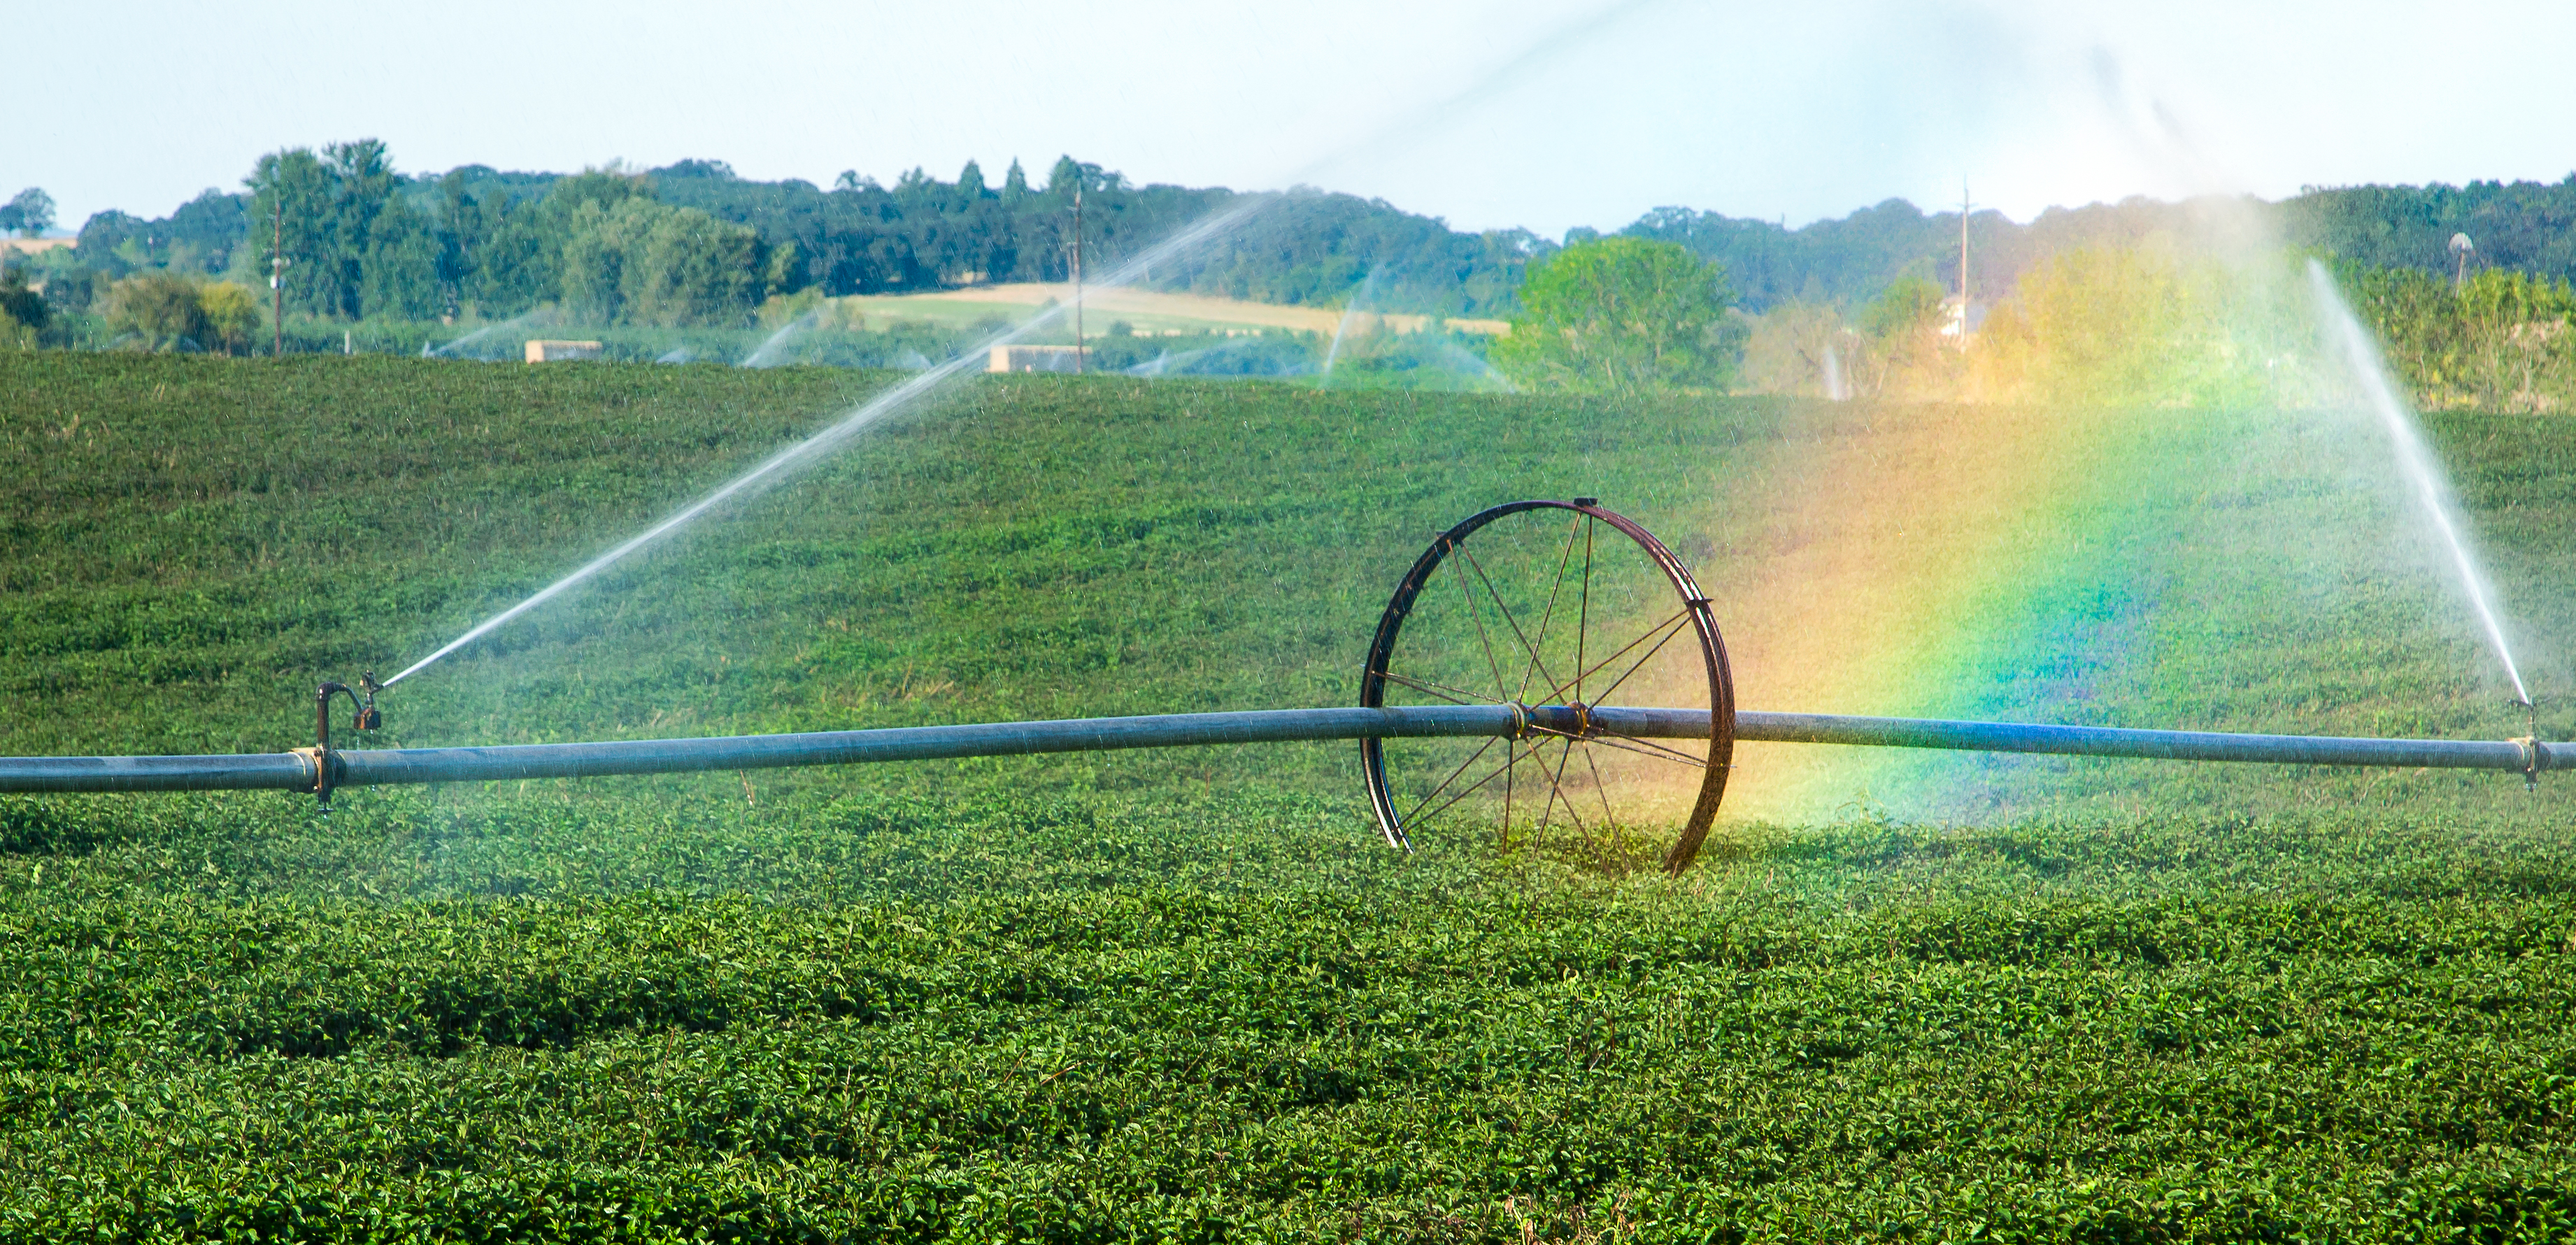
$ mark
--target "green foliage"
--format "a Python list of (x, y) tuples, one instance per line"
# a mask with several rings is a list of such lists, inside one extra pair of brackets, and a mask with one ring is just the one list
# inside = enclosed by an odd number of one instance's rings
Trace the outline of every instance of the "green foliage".
[(156, 270), (120, 280), (111, 288), (103, 314), (111, 332), (132, 334), (146, 350), (202, 349), (211, 332), (196, 284), (178, 275)]
[(43, 297), (27, 286), (23, 271), (12, 268), (0, 272), (0, 315), (5, 315), (15, 324), (31, 330), (42, 330), (48, 322), (49, 314)]
[(2373, 328), (2387, 360), (2420, 407), (2465, 407), (2501, 411), (2560, 411), (2576, 407), (2576, 309), (2576, 285), (2499, 268), (2480, 271), (2460, 284), (2419, 270), (2340, 265), (2337, 281), (2356, 312)]
[(1881, 342), (1894, 342), (1918, 336), (1928, 329), (1937, 328), (1945, 298), (1942, 288), (1922, 276), (1909, 274), (1894, 281), (1870, 303), (1861, 316), (1861, 328)]
[(1733, 343), (1727, 338), (1725, 314), (1732, 295), (1723, 272), (1678, 245), (1630, 238), (1610, 238), (1574, 244), (1532, 264), (1520, 292), (1521, 311), (1511, 320), (1512, 332), (1491, 351), (1499, 367), (1525, 384), (1630, 395), (1654, 388), (1722, 387), (1733, 371)]
[(45, 233), (54, 223), (55, 204), (49, 194), (37, 187), (29, 187), (21, 190), (4, 205), (0, 205), (0, 232), (15, 231), (23, 237), (34, 237)]
[(2018, 297), (1987, 320), (1970, 354), (1992, 391), (2050, 402), (2212, 408), (2312, 401), (2312, 376), (2295, 362), (2312, 356), (2315, 320), (2288, 258), (2231, 266), (2166, 244), (2081, 248), (2054, 255), (2024, 275)]
[(560, 268), (568, 309), (593, 323), (631, 322), (664, 326), (741, 323), (760, 295), (758, 236), (750, 229), (719, 222), (693, 209), (674, 209), (649, 198), (630, 196), (608, 209), (595, 202), (578, 202), (568, 220)]
[(197, 289), (197, 299), (207, 335), (205, 346), (232, 354), (246, 353), (251, 347), (253, 334), (262, 326), (263, 312), (252, 291), (238, 284), (227, 282), (210, 282)]
[[(1980, 826), (1746, 827), (1681, 885), (1429, 834), (1408, 858), (1373, 844), (1347, 746), (1293, 746), (346, 793), (331, 819), (280, 793), (0, 800), (0, 1231), (21, 1240), (1518, 1240), (1613, 1228), (1648, 1240), (2547, 1240), (2576, 1214), (2567, 999), (2576, 986), (2576, 870), (2561, 785), (2446, 803), (2417, 775), (2265, 772), (2299, 811), (2250, 816), (2202, 770), (2073, 760), (2128, 813)], [(1441, 525), (1501, 497), (1596, 491), (1672, 539), (1737, 619), (1750, 531), (1803, 494), (1803, 449), (1890, 413), (1708, 397), (1618, 403), (1015, 375), (877, 431), (800, 481), (401, 686), (386, 699), (395, 745), (498, 742), (1344, 702), (1389, 583)], [(309, 733), (312, 679), (418, 654), (894, 379), (819, 369), (471, 367), (382, 358), (259, 361), (55, 354), (1, 358), (0, 752), (276, 750)], [(2285, 689), (2196, 665), (2176, 685), (2206, 721), (2420, 676), (2361, 602), (2337, 595), (2342, 649), (2224, 595), (2236, 553), (2157, 582), (2229, 658), (2298, 670)], [(2445, 414), (2431, 426), (2499, 560), (2536, 602), (2567, 600), (2576, 426)], [(2260, 476), (2185, 494), (2209, 521), (2290, 570)], [(2136, 426), (2141, 457), (2167, 458), (2170, 414)]]

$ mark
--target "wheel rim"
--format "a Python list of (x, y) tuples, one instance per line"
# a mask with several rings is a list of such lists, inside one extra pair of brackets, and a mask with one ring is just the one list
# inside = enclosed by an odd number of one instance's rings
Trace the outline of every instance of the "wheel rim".
[[(1410, 568), (1382, 615), (1363, 671), (1360, 704), (1513, 704), (1524, 727), (1511, 738), (1361, 741), (1364, 777), (1380, 829), (1391, 846), (1410, 849), (1412, 835), (1435, 824), (1492, 834), (1505, 847), (1545, 845), (1557, 833), (1611, 852), (1643, 829), (1677, 827), (1662, 866), (1677, 876), (1695, 860), (1722, 799), (1734, 741), (1733, 689), (1724, 647), (1707, 600), (1686, 566), (1646, 529), (1588, 499), (1516, 501), (1484, 510), (1442, 533)], [(1707, 737), (1648, 738), (1620, 733), (1597, 720), (1595, 709), (1635, 705), (1707, 709)]]

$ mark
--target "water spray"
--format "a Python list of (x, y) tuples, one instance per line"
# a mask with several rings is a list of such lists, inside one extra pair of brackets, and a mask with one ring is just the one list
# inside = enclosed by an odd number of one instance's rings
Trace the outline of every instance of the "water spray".
[[(1069, 309), (1061, 304), (994, 335), (959, 356), (932, 367), (867, 401), (819, 432), (776, 453), (744, 473), (590, 561), (526, 599), (479, 624), (384, 682), (389, 687), (584, 581), (732, 499), (778, 481), (793, 470), (816, 461), (879, 422), (923, 400), (989, 357), (992, 348), (1022, 339), (1064, 316)], [(1126, 262), (1093, 288), (1113, 288), (1129, 284), (1155, 262), (1180, 253), (1235, 225), (1277, 200), (1249, 195), (1241, 203), (1205, 217)]]
[(2400, 472), (2413, 487), (2414, 496), (2445, 549), (2463, 591), (2513, 687), (2517, 704), (2528, 708), (2533, 702), (2506, 638), (2492, 585), (2454, 513), (2455, 507), (2447, 481), (2404, 401), (2400, 398), (2368, 330), (2342, 298), (2329, 272), (2320, 261), (2309, 259), (2308, 268), (2316, 298), (2354, 372), (2355, 379), (2386, 431)]
[[(348, 697), (361, 735), (381, 728), (375, 697), (387, 687), (365, 673), (354, 687), (328, 681), (317, 688), (315, 747), (277, 754), (0, 758), (0, 792), (38, 793), (258, 789), (311, 791), (326, 810), (336, 789), (355, 786), (692, 772), (1149, 748), (1325, 740), (1359, 740), (1363, 775), (1382, 836), (1403, 850), (1422, 826), (1493, 781), (1533, 771), (1554, 812), (1576, 757), (1612, 765), (1641, 756), (1697, 772), (1696, 799), (1664, 866), (1676, 875), (1690, 866), (1719, 806), (1738, 741), (2245, 763), (2490, 770), (2522, 774), (2531, 789), (2544, 769), (2576, 768), (2576, 744), (2541, 741), (2533, 698), (2521, 696), (2528, 734), (2495, 741), (2300, 736), (1740, 711), (1713, 604), (1678, 557), (1645, 529), (1590, 499), (1513, 501), (1481, 512), (1443, 533), (1397, 585), (1370, 646), (1358, 706), (974, 724), (723, 737), (414, 749), (338, 749), (329, 735), (332, 700)], [(1445, 689), (1405, 663), (1403, 633), (1438, 586), (1484, 577), (1474, 549), (1479, 534), (1499, 525), (1570, 514), (1587, 536), (1580, 546), (1587, 586), (1596, 548), (1641, 554), (1669, 593), (1674, 612), (1621, 649), (1594, 648), (1592, 667), (1555, 672), (1486, 694)], [(1387, 741), (1439, 739), (1501, 743), (1508, 758), (1471, 785), (1463, 765), (1442, 782), (1466, 788), (1444, 805), (1400, 801), (1408, 778), (1386, 754)], [(1649, 657), (1671, 643), (1691, 677), (1656, 691), (1665, 696), (1704, 676), (1705, 703), (1683, 706), (1616, 703), (1622, 681), (1608, 674), (1641, 648)], [(1386, 704), (1390, 689), (1432, 687), (1439, 704)], [(1497, 635), (1526, 639), (1525, 625), (1495, 596)], [(1535, 619), (1543, 646), (1548, 622)]]

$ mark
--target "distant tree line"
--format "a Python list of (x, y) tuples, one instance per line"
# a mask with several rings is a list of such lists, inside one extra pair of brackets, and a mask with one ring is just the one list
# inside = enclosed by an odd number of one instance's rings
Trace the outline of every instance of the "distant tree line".
[(2375, 330), (2390, 367), (2420, 406), (2539, 412), (2576, 410), (2576, 286), (2565, 280), (2498, 268), (2485, 269), (2458, 280), (2409, 268), (2340, 264), (2337, 279), (2354, 310)]
[[(2078, 249), (2130, 247), (2159, 236), (2186, 241), (2249, 226), (2280, 244), (2335, 257), (2344, 263), (2452, 275), (2451, 236), (2463, 232), (2473, 239), (2479, 264), (2560, 280), (2576, 280), (2576, 173), (2561, 182), (2311, 188), (2283, 201), (2208, 198), (2170, 203), (2142, 198), (2045, 211), (2024, 226), (1993, 210), (1973, 212), (1968, 223), (1971, 289), (1980, 304), (2015, 290), (2023, 273), (2050, 257)], [(1859, 309), (1903, 277), (1920, 277), (1948, 291), (1958, 290), (1959, 212), (1925, 212), (1903, 199), (1892, 199), (1841, 218), (1796, 227), (1674, 207), (1655, 209), (1621, 232), (1681, 244), (1725, 266), (1749, 311), (1794, 301)]]
[[(508, 317), (549, 303), (588, 323), (740, 325), (765, 298), (811, 290), (830, 296), (911, 292), (982, 283), (1067, 280), (1074, 246), (1073, 188), (1083, 187), (1082, 246), (1095, 279), (1180, 228), (1242, 199), (1232, 190), (1133, 185), (1098, 166), (1059, 158), (1043, 186), (1032, 185), (1016, 160), (995, 187), (972, 161), (949, 183), (914, 169), (890, 189), (848, 172), (828, 191), (802, 181), (748, 182), (719, 161), (693, 160), (641, 173), (613, 167), (570, 175), (504, 173), (475, 165), (428, 177), (397, 173), (382, 142), (363, 140), (264, 155), (238, 192), (207, 191), (162, 220), (101, 211), (84, 224), (76, 246), (35, 261), (50, 302), (72, 312), (102, 307), (114, 283), (148, 270), (266, 287), (276, 257), (288, 315), (338, 320)], [(1366, 281), (1377, 309), (1478, 317), (1508, 312), (1525, 263), (1552, 248), (1525, 230), (1466, 235), (1381, 202), (1303, 190), (1270, 197), (1237, 229), (1141, 274), (1146, 285), (1269, 302), (1340, 305)]]
[[(1796, 228), (1680, 208), (1655, 209), (1614, 236), (1677, 248), (1603, 251), (1559, 268), (1540, 307), (1527, 301), (1564, 247), (1520, 229), (1468, 233), (1379, 201), (1303, 189), (1266, 195), (1149, 184), (1065, 156), (1034, 183), (1015, 160), (995, 184), (971, 161), (949, 182), (915, 168), (888, 187), (849, 171), (831, 185), (745, 180), (720, 161), (690, 160), (657, 169), (513, 174), (474, 164), (431, 176), (399, 173), (382, 142), (363, 140), (265, 155), (235, 193), (210, 190), (160, 220), (102, 211), (84, 223), (75, 246), (9, 259), (3, 333), (86, 314), (139, 341), (240, 349), (257, 333), (273, 271), (290, 321), (416, 323), (448, 318), (495, 320), (549, 305), (581, 323), (742, 327), (771, 298), (900, 293), (987, 283), (1064, 280), (1069, 274), (1078, 186), (1087, 269), (1096, 280), (1208, 213), (1258, 204), (1236, 227), (1135, 274), (1148, 287), (1275, 302), (1545, 323), (1551, 345), (1505, 347), (1539, 383), (1716, 383), (1720, 377), (1816, 376), (1830, 353), (1839, 379), (1862, 393), (1935, 354), (1943, 298), (1958, 287), (1959, 216), (1895, 201)], [(2576, 175), (2563, 182), (2309, 189), (2288, 200), (2129, 201), (2046, 211), (2025, 226), (1989, 210), (1968, 217), (1972, 285), (1979, 304), (2020, 304), (2025, 279), (2069, 255), (2128, 251), (2250, 224), (2273, 240), (2337, 259), (2389, 341), (2392, 360), (2427, 401), (2549, 405), (2564, 339), (2554, 299), (2576, 273)], [(1691, 303), (1688, 331), (1659, 329), (1641, 364), (1604, 334), (1621, 313), (1568, 312), (1570, 291), (1633, 277), (1671, 282), (1677, 252), (1696, 257), (1716, 301)], [(0, 228), (39, 233), (52, 222), (52, 199), (31, 187), (0, 207)], [(239, 289), (199, 293), (197, 319), (169, 285), (125, 285), (147, 276)], [(2471, 279), (2454, 290), (2454, 233), (2475, 239)], [(1571, 246), (1604, 239), (1576, 229)]]

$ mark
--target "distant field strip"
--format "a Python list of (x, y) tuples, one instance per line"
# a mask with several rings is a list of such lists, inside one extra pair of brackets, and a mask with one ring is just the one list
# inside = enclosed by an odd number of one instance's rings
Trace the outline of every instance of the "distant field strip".
[[(1331, 335), (1340, 327), (1344, 312), (1338, 308), (1257, 303), (1201, 295), (1091, 286), (1083, 293), (1087, 315), (1101, 318), (1092, 331), (1104, 331), (1112, 318), (1124, 319), (1139, 330), (1196, 330), (1232, 328), (1282, 329)], [(968, 323), (991, 315), (1014, 320), (1052, 302), (1070, 303), (1075, 295), (1071, 283), (1013, 283), (898, 296), (853, 296), (833, 301), (868, 318), (872, 325), (883, 320), (916, 319), (942, 323)], [(1362, 309), (1363, 318), (1399, 333), (1417, 332), (1433, 322), (1434, 317), (1402, 314), (1377, 315)], [(1442, 322), (1455, 331), (1489, 337), (1507, 332), (1505, 321), (1485, 319), (1449, 319)]]

